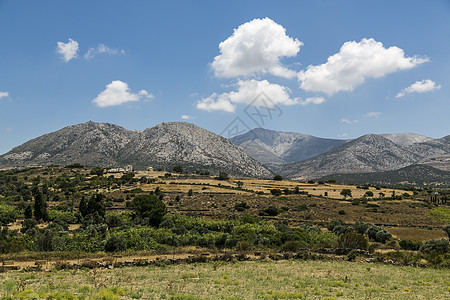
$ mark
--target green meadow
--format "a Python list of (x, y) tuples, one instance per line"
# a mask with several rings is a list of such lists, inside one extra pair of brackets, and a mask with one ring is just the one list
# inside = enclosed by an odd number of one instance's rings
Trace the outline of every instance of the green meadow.
[(450, 299), (450, 271), (428, 268), (404, 267), (357, 262), (329, 261), (295, 261), (291, 260), (277, 261), (264, 261), (228, 262), (216, 262), (159, 266), (106, 269), (57, 270), (24, 272), (16, 271), (0, 274), (0, 299)]

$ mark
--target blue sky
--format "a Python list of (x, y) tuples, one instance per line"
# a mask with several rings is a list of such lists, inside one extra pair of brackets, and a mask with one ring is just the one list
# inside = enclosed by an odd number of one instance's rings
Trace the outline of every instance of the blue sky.
[[(450, 134), (450, 1), (159, 1), (0, 1), (0, 154), (28, 140), (73, 124), (89, 121), (114, 123), (129, 129), (141, 130), (168, 121), (187, 121), (225, 136), (230, 136), (235, 128), (239, 131), (260, 126), (270, 129), (306, 133), (321, 137), (354, 138), (367, 133), (413, 132), (438, 138)], [(257, 112), (272, 116), (261, 119), (251, 113)]]

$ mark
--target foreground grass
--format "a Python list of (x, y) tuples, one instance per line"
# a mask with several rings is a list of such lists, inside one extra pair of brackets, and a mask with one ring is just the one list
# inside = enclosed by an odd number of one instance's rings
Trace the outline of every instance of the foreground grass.
[(213, 262), (209, 263), (112, 269), (39, 272), (12, 272), (0, 274), (0, 299), (307, 299), (450, 299), (450, 274), (448, 270), (440, 270), (392, 266), (376, 264), (324, 261), (251, 261), (249, 262), (225, 263)]

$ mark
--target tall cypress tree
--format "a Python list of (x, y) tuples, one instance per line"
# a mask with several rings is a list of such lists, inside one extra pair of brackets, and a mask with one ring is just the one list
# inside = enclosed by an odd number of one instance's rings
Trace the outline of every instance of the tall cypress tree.
[(87, 201), (86, 201), (84, 196), (83, 196), (80, 202), (79, 206), (79, 210), (82, 216), (85, 217), (88, 213), (88, 208)]
[(95, 194), (89, 199), (87, 207), (88, 214), (94, 214), (96, 211), (100, 216), (104, 217), (105, 215), (104, 196), (101, 194)]
[(33, 213), (32, 208), (30, 203), (28, 206), (27, 204), (26, 210), (25, 208), (24, 215), (25, 219), (32, 219)]
[(48, 220), (47, 219), (47, 212), (46, 208), (47, 206), (45, 197), (41, 192), (37, 192), (35, 196), (34, 211), (34, 215), (36, 220), (39, 221), (42, 219), (44, 221)]

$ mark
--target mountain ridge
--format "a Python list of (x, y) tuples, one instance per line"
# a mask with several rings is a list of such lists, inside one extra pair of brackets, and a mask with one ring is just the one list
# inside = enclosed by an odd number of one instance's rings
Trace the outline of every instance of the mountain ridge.
[(14, 148), (5, 154), (0, 156), (0, 167), (22, 166), (35, 164), (40, 165), (47, 165), (54, 164), (65, 165), (76, 163), (86, 165), (110, 167), (131, 164), (139, 169), (144, 169), (150, 166), (169, 170), (175, 165), (180, 165), (189, 171), (202, 170), (217, 173), (221, 171), (238, 176), (261, 177), (266, 178), (272, 175), (270, 171), (248, 155), (240, 148), (236, 146), (227, 139), (190, 123), (182, 122), (174, 122), (162, 123), (142, 131), (130, 130), (114, 124), (102, 123), (89, 122), (68, 126), (57, 131), (40, 136)]
[(281, 175), (290, 178), (308, 178), (319, 177), (334, 173), (356, 173), (386, 171), (408, 166), (417, 162), (424, 157), (410, 151), (379, 135), (373, 134), (366, 134), (345, 144), (310, 159), (303, 161), (285, 165), (277, 170)]

